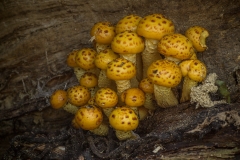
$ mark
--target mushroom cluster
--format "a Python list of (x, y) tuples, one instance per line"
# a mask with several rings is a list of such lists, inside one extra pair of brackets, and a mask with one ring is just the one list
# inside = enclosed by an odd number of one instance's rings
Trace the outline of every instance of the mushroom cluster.
[[(208, 31), (202, 27), (198, 26), (189, 27), (184, 34), (175, 32), (175, 27), (172, 21), (161, 14), (153, 14), (142, 17), (133, 14), (125, 16), (114, 25), (107, 21), (95, 23), (90, 30), (90, 40), (92, 47), (73, 50), (67, 57), (67, 65), (73, 69), (79, 84), (71, 87), (66, 90), (58, 90), (54, 92), (50, 98), (51, 106), (55, 109), (61, 108), (75, 115), (72, 121), (72, 125), (76, 128), (80, 128), (84, 130), (88, 130), (95, 134), (103, 136), (107, 135), (110, 126), (116, 131), (116, 137), (120, 140), (125, 140), (140, 137), (134, 131), (142, 120), (159, 107), (164, 108), (173, 107), (179, 104), (190, 100), (190, 96), (191, 88), (196, 86), (205, 79), (207, 72), (205, 64), (197, 59), (197, 52), (204, 52), (207, 48), (206, 39), (209, 35)], [(176, 88), (182, 84), (182, 94), (179, 99)]]

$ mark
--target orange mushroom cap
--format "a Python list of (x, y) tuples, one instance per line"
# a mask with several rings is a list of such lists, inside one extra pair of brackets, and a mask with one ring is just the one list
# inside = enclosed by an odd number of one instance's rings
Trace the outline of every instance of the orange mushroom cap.
[(142, 79), (139, 84), (139, 88), (145, 92), (146, 93), (153, 93), (154, 91), (154, 86), (150, 78), (147, 77), (147, 78)]
[(174, 87), (178, 85), (181, 81), (182, 77), (181, 69), (180, 68), (175, 62), (167, 60), (157, 60), (150, 65), (147, 71), (148, 78), (149, 77), (152, 81), (153, 83), (161, 86), (170, 87)]
[(62, 108), (67, 102), (67, 92), (64, 90), (57, 90), (51, 95), (50, 99), (50, 103), (52, 107), (52, 108), (57, 109)]
[(90, 48), (84, 48), (82, 49), (76, 54), (75, 61), (77, 65), (81, 68), (86, 70), (91, 69), (95, 67), (95, 63), (94, 63), (96, 55), (97, 55), (97, 53), (94, 49)]
[(96, 92), (95, 96), (95, 100), (96, 104), (102, 108), (110, 108), (115, 107), (115, 106), (118, 102), (118, 97), (117, 93), (113, 90), (109, 88), (101, 88)]
[(97, 86), (98, 82), (98, 79), (96, 75), (90, 72), (85, 72), (80, 79), (80, 85), (83, 86), (87, 87), (88, 88), (92, 88), (96, 86)]
[(114, 109), (111, 113), (109, 117), (109, 122), (112, 127), (117, 130), (124, 131), (130, 131), (136, 129), (138, 127), (139, 121), (138, 117), (132, 109), (128, 107), (124, 106), (122, 107), (121, 107)]
[(99, 22), (95, 24), (92, 28), (90, 32), (91, 36), (94, 36), (95, 41), (100, 44), (110, 44), (112, 40), (115, 35), (114, 26), (112, 26), (110, 22)]
[(92, 130), (98, 128), (101, 124), (103, 120), (103, 115), (101, 110), (95, 106), (93, 105), (85, 105), (81, 107), (80, 108), (76, 114), (75, 117), (75, 121), (82, 129), (87, 130)]
[(89, 90), (86, 87), (78, 85), (72, 87), (67, 90), (67, 94), (69, 103), (70, 103), (76, 106), (81, 106), (87, 104), (89, 99), (91, 98), (91, 94)]
[(73, 51), (69, 53), (67, 57), (67, 61), (66, 61), (68, 66), (71, 67), (78, 67), (78, 65), (77, 65), (75, 60), (76, 54), (80, 51), (78, 50), (73, 50)]
[(130, 107), (139, 107), (143, 105), (145, 101), (145, 95), (143, 91), (141, 89), (137, 88), (130, 88), (126, 90), (121, 94), (121, 99), (124, 103), (125, 102), (126, 105)]
[(175, 29), (173, 24), (172, 21), (166, 18), (161, 14), (150, 14), (152, 15), (148, 15), (142, 18), (139, 23), (136, 32), (137, 30), (137, 34), (144, 37), (148, 39), (153, 39), (160, 40), (163, 36), (167, 34), (174, 33), (174, 31)]

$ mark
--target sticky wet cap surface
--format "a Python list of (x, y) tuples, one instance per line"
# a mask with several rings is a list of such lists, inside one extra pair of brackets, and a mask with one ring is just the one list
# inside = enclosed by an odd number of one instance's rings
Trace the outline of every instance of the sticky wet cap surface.
[(115, 29), (115, 31), (117, 34), (125, 31), (131, 31), (135, 32), (137, 28), (137, 26), (139, 22), (141, 19), (141, 17), (133, 14), (126, 16), (120, 20), (119, 21), (116, 26)]
[(108, 108), (115, 107), (115, 106), (118, 102), (118, 97), (117, 93), (113, 90), (109, 88), (102, 88), (98, 90), (95, 95), (95, 101), (97, 105), (103, 108)]
[(148, 78), (149, 77), (152, 81), (153, 83), (161, 86), (170, 87), (174, 87), (178, 85), (181, 81), (182, 75), (180, 67), (174, 62), (173, 61), (165, 60), (157, 60), (150, 65), (147, 71)]
[(106, 73), (108, 78), (112, 79), (113, 80), (127, 80), (133, 78), (136, 74), (136, 69), (135, 65), (131, 62), (123, 58), (117, 58), (109, 63), (107, 69)]
[(76, 55), (75, 60), (77, 65), (82, 68), (86, 70), (89, 69), (91, 69), (95, 67), (95, 63), (94, 63), (96, 55), (97, 55), (97, 53), (94, 49), (88, 48), (84, 48), (80, 50)]
[(113, 110), (109, 117), (109, 122), (111, 126), (115, 129), (123, 131), (130, 131), (136, 129), (139, 123), (139, 121), (138, 117), (134, 112), (133, 110), (129, 108), (124, 106), (125, 107), (120, 107)]
[(145, 78), (141, 80), (139, 84), (139, 88), (141, 89), (146, 93), (153, 93), (154, 91), (154, 86), (151, 80), (152, 79), (146, 78)]
[(85, 72), (81, 78), (80, 79), (80, 85), (83, 86), (88, 87), (86, 88), (91, 88), (96, 87), (98, 83), (98, 79), (96, 75), (90, 72)]
[(188, 38), (181, 34), (170, 34), (165, 36), (159, 41), (158, 46), (158, 50), (162, 55), (167, 56), (173, 57), (181, 60), (188, 59), (193, 55), (194, 51), (193, 45), (191, 41)]
[(137, 33), (129, 31), (125, 31), (125, 32), (120, 33), (115, 36), (111, 44), (111, 47), (114, 52), (121, 54), (136, 54), (142, 52), (144, 49), (144, 42), (143, 38), (138, 35)]
[(85, 105), (81, 107), (80, 108), (76, 114), (75, 117), (75, 121), (82, 129), (87, 130), (92, 130), (98, 128), (101, 124), (103, 120), (103, 115), (100, 109), (93, 105)]
[(69, 103), (70, 103), (76, 106), (81, 106), (87, 104), (87, 103), (91, 96), (90, 92), (86, 87), (78, 85), (79, 86), (74, 86), (68, 89), (67, 91), (67, 95)]
[(80, 51), (79, 50), (76, 50), (72, 51), (72, 52), (68, 54), (67, 59), (67, 65), (70, 67), (78, 67), (78, 66), (75, 61), (76, 54)]
[(170, 20), (166, 18), (161, 14), (151, 14), (153, 15), (149, 15), (142, 18), (139, 23), (137, 29), (137, 33), (142, 36), (146, 38), (160, 40), (163, 36), (167, 34), (174, 33), (175, 30), (174, 25), (171, 20)]

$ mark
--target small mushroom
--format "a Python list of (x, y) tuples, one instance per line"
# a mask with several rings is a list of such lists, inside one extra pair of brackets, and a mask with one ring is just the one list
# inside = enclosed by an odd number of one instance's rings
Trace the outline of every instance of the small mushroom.
[(168, 60), (158, 60), (154, 62), (153, 62), (148, 69), (147, 74), (149, 78), (153, 82), (154, 86), (154, 93), (157, 103), (160, 107), (165, 108), (174, 106), (178, 105), (178, 101), (171, 89), (172, 87), (176, 87), (181, 81), (182, 77), (181, 69), (180, 68), (175, 62)]
[(108, 79), (106, 75), (106, 71), (108, 63), (115, 59), (119, 57), (119, 55), (115, 53), (110, 49), (106, 49), (98, 53), (95, 59), (95, 64), (97, 68), (101, 69), (99, 74), (98, 81), (98, 85), (100, 88), (103, 87), (113, 88), (114, 84), (113, 83), (111, 83), (115, 81)]
[(159, 42), (157, 46), (159, 53), (160, 53), (165, 56), (165, 59), (171, 60), (177, 63), (177, 64), (181, 61), (183, 60), (190, 59), (195, 52), (194, 51), (193, 45), (191, 41), (186, 37), (184, 35), (175, 33), (176, 34), (170, 34), (163, 37)]
[(78, 67), (78, 65), (77, 65), (75, 60), (76, 54), (80, 51), (78, 50), (74, 50), (68, 54), (66, 63), (67, 63), (68, 66), (72, 68)]
[(102, 123), (103, 121), (103, 115), (101, 110), (97, 107), (93, 105), (85, 105), (81, 107), (80, 108), (76, 114), (74, 120), (76, 124), (75, 125), (76, 127), (80, 126), (82, 129), (91, 131), (92, 132), (98, 135), (104, 136), (108, 134), (108, 127), (106, 124)]
[(145, 102), (145, 95), (143, 91), (141, 89), (137, 88), (130, 88), (128, 89), (123, 92), (122, 91), (121, 98), (122, 102), (123, 102), (129, 107), (134, 110), (137, 115), (138, 115), (138, 107), (144, 106), (143, 105)]
[(96, 92), (95, 99), (95, 103), (100, 107), (101, 107), (106, 116), (109, 117), (110, 114), (116, 105), (117, 105), (118, 101), (118, 97), (117, 93), (113, 90), (109, 88), (101, 88)]
[(90, 91), (85, 87), (83, 86), (77, 85), (72, 87), (71, 87), (67, 90), (67, 94), (69, 103), (71, 103), (71, 104), (79, 107), (80, 106), (87, 104), (89, 100), (91, 97)]
[(139, 121), (138, 117), (132, 109), (128, 107), (124, 106), (122, 107), (121, 107), (114, 109), (111, 113), (109, 117), (109, 122), (111, 126), (115, 129), (117, 138), (120, 140), (124, 140), (132, 138), (137, 138), (137, 137), (132, 131), (136, 129), (138, 127)]
[(77, 52), (75, 57), (75, 61), (78, 66), (74, 68), (74, 72), (78, 80), (79, 81), (81, 77), (86, 71), (91, 72), (97, 75), (98, 75), (98, 71), (96, 67), (94, 62), (96, 57), (97, 53), (94, 49), (90, 48), (84, 48)]
[(91, 93), (91, 97), (93, 97), (94, 96), (97, 89), (98, 89), (97, 84), (98, 86), (98, 79), (96, 75), (90, 72), (85, 72), (81, 78), (80, 79), (80, 85), (83, 86), (87, 87), (90, 91)]
[(95, 47), (98, 53), (101, 51), (106, 50), (104, 49), (110, 48), (110, 44), (112, 40), (115, 35), (115, 30), (114, 32), (115, 27), (109, 22), (105, 21), (107, 22), (99, 22), (95, 24), (94, 25), (91, 30), (90, 33), (91, 37), (90, 41), (93, 41), (93, 39), (96, 43), (96, 47)]
[(202, 52), (206, 50), (207, 49), (206, 40), (206, 39), (209, 35), (208, 31), (204, 28), (199, 26), (193, 26), (189, 28), (188, 28), (185, 33), (185, 35), (188, 39), (192, 41), (193, 45), (197, 52)]
[(157, 49), (157, 44), (161, 38), (165, 35), (172, 33), (174, 33), (175, 29), (174, 25), (173, 25), (172, 21), (166, 18), (161, 14), (152, 14), (146, 16), (141, 19), (137, 27), (137, 34), (144, 37), (145, 39), (145, 48), (143, 52), (142, 51), (143, 71), (143, 78), (146, 78), (147, 76), (147, 70), (151, 63), (158, 59), (161, 59), (161, 57), (158, 52)]
[(196, 60), (186, 60), (180, 63), (179, 65), (181, 69), (183, 77), (184, 77), (182, 91), (182, 93), (180, 101), (182, 103), (190, 100), (190, 96), (191, 88), (197, 86), (198, 82), (202, 82), (206, 77), (207, 71), (207, 69), (204, 63), (199, 60), (195, 59)]
[(153, 101), (154, 99), (154, 85), (151, 80), (147, 77), (147, 78), (142, 79), (139, 84), (139, 88), (145, 93), (145, 102), (143, 106), (146, 108), (150, 110), (155, 110), (156, 108)]
[(118, 58), (116, 59), (115, 59), (109, 63), (107, 69), (106, 74), (108, 78), (113, 80), (116, 82), (117, 88), (117, 92), (119, 96), (120, 96), (123, 91), (131, 87), (130, 79), (133, 78), (136, 74), (136, 69), (135, 65), (131, 62), (123, 58)]
[(67, 102), (67, 92), (64, 90), (59, 89), (59, 90), (54, 91), (54, 92), (50, 97), (50, 103), (52, 107), (52, 108), (57, 109), (62, 108)]

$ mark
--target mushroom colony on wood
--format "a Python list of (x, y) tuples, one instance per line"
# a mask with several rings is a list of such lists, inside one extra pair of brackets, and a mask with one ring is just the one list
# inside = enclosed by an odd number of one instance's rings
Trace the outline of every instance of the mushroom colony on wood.
[[(183, 34), (175, 32), (175, 27), (173, 23), (170, 19), (159, 13), (142, 16), (131, 14), (122, 18), (114, 25), (109, 21), (96, 22), (89, 31), (90, 35), (90, 47), (75, 49), (68, 54), (66, 62), (68, 66), (72, 68), (79, 84), (75, 84), (66, 89), (59, 89), (53, 92), (50, 98), (50, 105), (55, 109), (63, 109), (75, 115), (72, 121), (72, 126), (77, 129), (87, 130), (94, 134), (102, 136), (106, 136), (110, 127), (115, 130), (116, 136), (119, 140), (125, 140), (140, 137), (134, 131), (145, 117), (150, 115), (159, 107), (164, 108), (173, 107), (179, 104), (190, 100), (191, 88), (196, 86), (204, 80), (207, 74), (207, 69), (204, 63), (197, 58), (198, 52), (203, 52), (208, 48), (206, 44), (206, 39), (209, 35), (208, 31), (204, 28), (200, 26), (190, 26)], [(182, 93), (178, 93), (180, 88)]]

